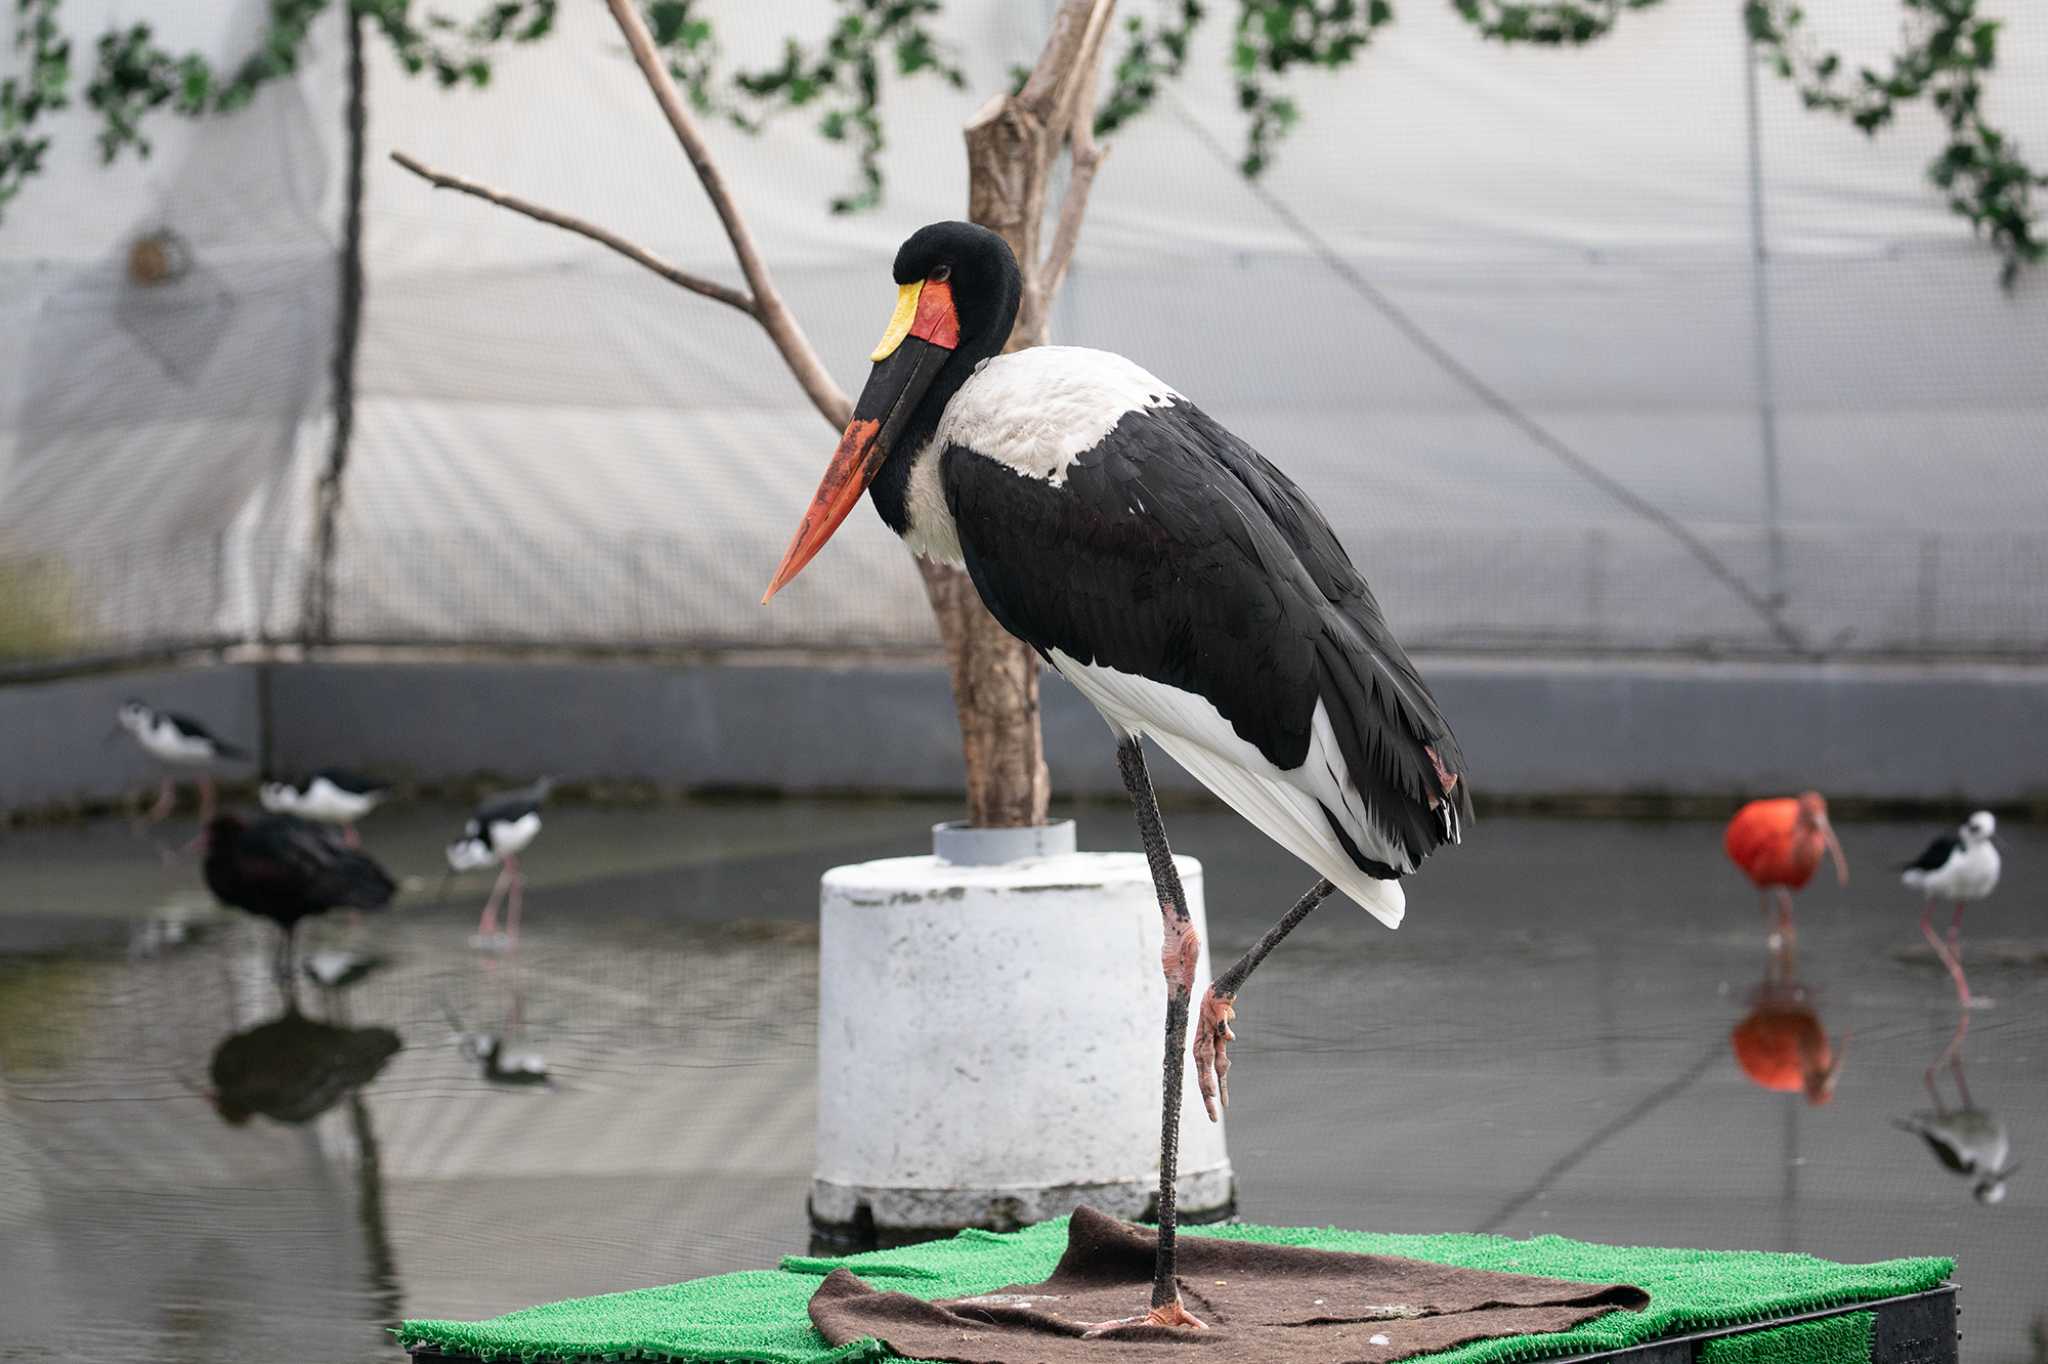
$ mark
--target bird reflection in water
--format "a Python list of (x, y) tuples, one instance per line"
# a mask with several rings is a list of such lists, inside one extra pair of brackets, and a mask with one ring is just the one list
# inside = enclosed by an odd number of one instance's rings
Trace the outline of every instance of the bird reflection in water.
[(1800, 979), (1794, 937), (1783, 929), (1771, 935), (1765, 976), (1752, 997), (1752, 1008), (1732, 1030), (1730, 1040), (1737, 1061), (1746, 1076), (1759, 1087), (1775, 1092), (1803, 1094), (1809, 1104), (1822, 1105), (1832, 1101), (1849, 1039), (1830, 1040), (1817, 1011), (1815, 992)]
[[(1967, 1004), (1959, 1008), (1957, 1025), (1946, 1046), (1924, 1073), (1924, 1083), (1934, 1107), (1894, 1121), (1896, 1126), (1919, 1137), (1945, 1170), (1970, 1181), (1973, 1197), (1982, 1204), (1991, 1205), (2004, 1201), (2008, 1179), (2020, 1166), (2012, 1159), (2008, 1133), (2003, 1123), (1975, 1103), (1968, 1088), (1961, 1047), (1968, 1030)], [(1956, 1092), (1956, 1106), (1949, 1105), (1941, 1090), (1941, 1072), (1948, 1070)]]
[[(383, 1328), (396, 1323), (402, 1315), (402, 1290), (388, 1232), (382, 1196), (381, 1149), (362, 1089), (376, 1079), (403, 1044), (395, 1031), (381, 1026), (356, 1027), (309, 1018), (300, 1011), (295, 990), (280, 1017), (226, 1036), (213, 1051), (207, 1097), (222, 1121), (240, 1129), (258, 1115), (285, 1126), (304, 1127), (339, 1105), (344, 1107), (354, 1147), (358, 1219), (365, 1247), (367, 1288)], [(323, 993), (339, 1008), (345, 998), (333, 987)]]
[[(477, 1066), (485, 1082), (508, 1087), (553, 1086), (544, 1057), (528, 1043), (524, 1019), (526, 988), (525, 970), (515, 963), (502, 973), (505, 979), (505, 1002), (500, 1027), (495, 1031), (468, 1029), (450, 1004), (444, 1001), (443, 1008), (462, 1056)], [(481, 972), (487, 981), (499, 976), (497, 960), (484, 958)]]
[(398, 1034), (385, 1027), (352, 1028), (311, 1019), (300, 1013), (295, 1002), (279, 1018), (227, 1036), (217, 1047), (211, 1061), (209, 1099), (223, 1120), (238, 1127), (257, 1114), (286, 1125), (304, 1124), (335, 1106), (339, 1101), (373, 1080), (402, 1046)]

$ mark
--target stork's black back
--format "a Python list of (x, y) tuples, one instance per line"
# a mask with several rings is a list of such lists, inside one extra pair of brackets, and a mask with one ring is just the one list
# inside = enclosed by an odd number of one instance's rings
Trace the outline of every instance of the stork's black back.
[(247, 822), (235, 815), (221, 815), (208, 826), (204, 878), (218, 900), (289, 928), (302, 918), (336, 908), (371, 910), (387, 908), (397, 888), (394, 879), (369, 856), (344, 846), (320, 826), (289, 815), (272, 814)]

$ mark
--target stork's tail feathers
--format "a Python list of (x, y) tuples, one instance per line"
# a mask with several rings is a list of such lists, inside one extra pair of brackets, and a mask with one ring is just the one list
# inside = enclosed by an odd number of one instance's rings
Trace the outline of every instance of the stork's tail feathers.
[(1393, 879), (1377, 879), (1355, 869), (1345, 878), (1331, 877), (1333, 883), (1345, 894), (1389, 928), (1399, 928), (1405, 913), (1405, 895), (1400, 881)]

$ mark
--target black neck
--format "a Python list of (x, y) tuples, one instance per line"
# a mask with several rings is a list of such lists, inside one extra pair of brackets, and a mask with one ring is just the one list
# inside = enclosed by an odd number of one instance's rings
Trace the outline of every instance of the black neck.
[(908, 530), (907, 489), (915, 461), (931, 440), (949, 403), (981, 363), (999, 353), (1009, 338), (1016, 315), (1021, 281), (1016, 275), (1016, 267), (1006, 256), (1003, 263), (1008, 269), (995, 291), (993, 304), (985, 308), (961, 307), (961, 340), (921, 400), (870, 486), (872, 502), (885, 523), (900, 536)]

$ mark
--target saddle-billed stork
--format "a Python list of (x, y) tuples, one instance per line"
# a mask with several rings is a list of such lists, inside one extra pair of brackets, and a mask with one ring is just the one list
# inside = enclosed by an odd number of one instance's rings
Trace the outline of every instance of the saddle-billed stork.
[(1182, 1305), (1174, 1273), (1177, 1142), (1185, 1043), (1198, 946), (1148, 776), (1140, 738), (1150, 737), (1225, 802), (1322, 876), (1246, 955), (1211, 983), (1198, 1012), (1193, 1050), (1198, 1082), (1212, 1121), (1226, 1097), (1236, 993), (1270, 950), (1336, 889), (1392, 928), (1405, 908), (1399, 878), (1462, 833), (1472, 817), (1462, 755), (1448, 725), (1330, 526), (1302, 491), (1257, 452), (1168, 385), (1123, 356), (1078, 347), (1041, 347), (1002, 355), (1020, 300), (1021, 278), (1010, 248), (994, 233), (966, 223), (938, 223), (911, 235), (894, 260), (897, 304), (835, 455), (763, 599), (771, 597), (809, 563), (865, 493), (914, 553), (965, 568), (986, 608), (1097, 707), (1112, 729), (1162, 912), (1167, 993), (1158, 1248), (1151, 1312), (1136, 1322), (1200, 1327)]
[[(1923, 899), (1922, 932), (1954, 982), (1960, 1003), (1966, 1008), (1988, 1005), (1990, 1000), (1971, 994), (1961, 962), (1960, 926), (1964, 903), (1987, 898), (1997, 887), (2001, 870), (2001, 856), (1995, 843), (1996, 821), (1991, 811), (1976, 811), (1955, 832), (1935, 838), (1915, 860), (1902, 866), (1901, 882), (1922, 893)], [(1933, 906), (1938, 899), (1953, 903), (1953, 912), (1945, 946), (1932, 927)]]
[(1796, 796), (1753, 800), (1739, 809), (1724, 830), (1724, 851), (1759, 891), (1761, 908), (1768, 922), (1776, 905), (1776, 926), (1772, 941), (1796, 941), (1792, 893), (1808, 884), (1825, 853), (1832, 857), (1840, 884), (1847, 885), (1849, 874), (1846, 860), (1832, 828), (1824, 797), (1814, 790)]

